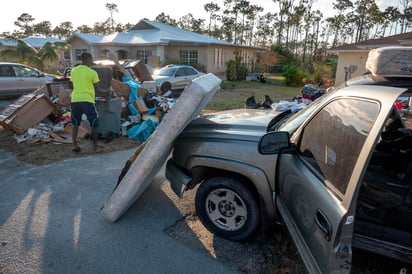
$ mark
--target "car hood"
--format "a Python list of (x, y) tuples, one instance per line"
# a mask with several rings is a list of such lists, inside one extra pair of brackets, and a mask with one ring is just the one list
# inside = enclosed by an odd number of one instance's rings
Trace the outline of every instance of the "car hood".
[(201, 138), (205, 137), (210, 138), (232, 138), (230, 139), (257, 141), (267, 130), (268, 125), (272, 119), (282, 113), (277, 111), (269, 109), (235, 109), (237, 110), (232, 110), (206, 114), (199, 117), (192, 121), (185, 129), (180, 136), (182, 138)]

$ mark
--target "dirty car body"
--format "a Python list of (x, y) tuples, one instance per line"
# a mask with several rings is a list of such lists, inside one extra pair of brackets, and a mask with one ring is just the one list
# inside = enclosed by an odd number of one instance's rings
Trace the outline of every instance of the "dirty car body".
[[(280, 221), (284, 223), (297, 247), (304, 263), (310, 273), (322, 272), (329, 273), (337, 271), (349, 274), (351, 266), (352, 247), (357, 247), (407, 262), (412, 261), (411, 227), (401, 221), (406, 218), (412, 219), (412, 210), (404, 198), (411, 193), (411, 165), (404, 170), (394, 170), (374, 159), (385, 132), (395, 133), (406, 125), (394, 107), (394, 103), (399, 96), (411, 96), (409, 89), (370, 85), (356, 85), (336, 90), (318, 99), (296, 114), (269, 111), (265, 116), (261, 110), (243, 110), (244, 113), (228, 111), (224, 113), (210, 114), (193, 121), (175, 141), (173, 154), (167, 165), (166, 175), (177, 195), (182, 196), (185, 190), (194, 188), (199, 183), (195, 203), (199, 218), (208, 229), (219, 236), (232, 240), (243, 240), (251, 236), (259, 225), (271, 221)], [(382, 199), (386, 196), (392, 197), (392, 207), (388, 207)], [(385, 194), (381, 196), (370, 194), (377, 189)], [(394, 155), (390, 152), (386, 156), (393, 160)], [(373, 201), (371, 195), (381, 202)], [(388, 217), (397, 215), (397, 219)]]
[(26, 94), (30, 93), (36, 90), (47, 83), (52, 82), (56, 77), (52, 75), (47, 74), (36, 69), (32, 67), (21, 64), (15, 63), (4, 62), (0, 62), (0, 97), (17, 97)]
[(164, 67), (155, 72), (152, 76), (156, 83), (158, 89), (164, 93), (170, 90), (173, 91), (180, 91), (184, 90), (189, 83), (194, 79), (200, 76), (204, 75), (204, 73), (199, 71), (193, 67), (188, 65), (176, 65), (172, 64)]

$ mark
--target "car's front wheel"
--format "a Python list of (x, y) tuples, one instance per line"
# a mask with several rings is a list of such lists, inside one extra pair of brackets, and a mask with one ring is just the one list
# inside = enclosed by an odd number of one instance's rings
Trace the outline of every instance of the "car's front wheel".
[(161, 88), (160, 88), (162, 92), (163, 93), (164, 93), (171, 90), (171, 83), (167, 82), (164, 82), (161, 86)]
[(199, 217), (206, 228), (213, 233), (229, 240), (238, 241), (244, 240), (250, 237), (258, 227), (259, 221), (259, 209), (255, 197), (249, 189), (237, 180), (227, 177), (214, 177), (204, 181), (197, 191), (195, 201), (196, 210)]

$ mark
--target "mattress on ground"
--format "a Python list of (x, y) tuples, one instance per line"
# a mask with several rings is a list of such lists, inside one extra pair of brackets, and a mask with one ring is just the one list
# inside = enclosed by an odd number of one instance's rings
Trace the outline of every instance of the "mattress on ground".
[(194, 118), (199, 115), (200, 111), (204, 108), (215, 93), (219, 89), (221, 81), (217, 76), (209, 73), (192, 81), (181, 95), (171, 110), (165, 117), (154, 132), (146, 142), (143, 147), (138, 148), (140, 151), (115, 189), (108, 200), (103, 206), (101, 210), (102, 217), (111, 222), (114, 222), (125, 213), (130, 206), (137, 200), (150, 184), (165, 162), (171, 151), (173, 141)]

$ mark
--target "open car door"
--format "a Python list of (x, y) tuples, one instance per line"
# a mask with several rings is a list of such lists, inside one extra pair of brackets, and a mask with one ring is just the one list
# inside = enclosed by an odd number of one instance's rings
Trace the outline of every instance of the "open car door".
[(284, 150), (279, 153), (277, 164), (276, 197), (276, 205), (309, 273), (350, 273), (352, 258), (352, 239), (357, 195), (364, 171), (376, 142), (379, 138), (380, 133), (397, 97), (402, 93), (401, 89), (392, 88), (359, 86), (347, 88), (348, 92), (341, 96), (331, 97), (320, 107), (292, 134), (291, 139), (296, 146), (296, 151)]

